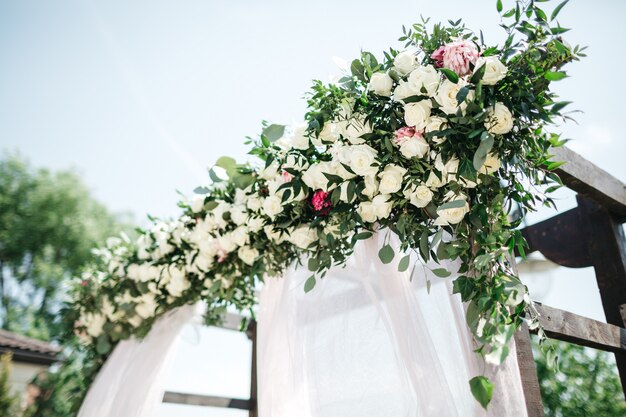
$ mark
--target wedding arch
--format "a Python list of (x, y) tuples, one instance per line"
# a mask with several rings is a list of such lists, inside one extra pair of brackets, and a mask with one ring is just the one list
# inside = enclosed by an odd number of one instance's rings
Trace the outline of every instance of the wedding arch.
[[(153, 228), (141, 231), (136, 241), (113, 237), (98, 253), (102, 262), (77, 280), (69, 310), (78, 340), (99, 364), (111, 355), (99, 374), (109, 383), (94, 386), (85, 403), (104, 410), (100, 402), (112, 402), (111, 389), (130, 374), (156, 376), (160, 368), (134, 359), (155, 356), (155, 362), (164, 358), (180, 324), (189, 320), (199, 300), (206, 304), (206, 323), (217, 323), (229, 307), (255, 314), (256, 292), (264, 282), (260, 315), (274, 324), (270, 332), (265, 324), (263, 352), (273, 352), (272, 337), (289, 345), (310, 343), (312, 333), (300, 333), (296, 325), (315, 329), (316, 342), (326, 330), (339, 340), (346, 328), (330, 329), (328, 315), (342, 306), (363, 315), (359, 320), (382, 317), (385, 334), (393, 339), (392, 350), (399, 363), (392, 378), (412, 384), (414, 389), (450, 392), (443, 401), (409, 398), (407, 407), (418, 414), (475, 409), (456, 391), (459, 374), (466, 378), (465, 387), (482, 407), (523, 407), (529, 417), (542, 412), (528, 339), (528, 328), (539, 335), (546, 357), (556, 362), (556, 354), (546, 335), (616, 352), (623, 383), (626, 365), (618, 335), (624, 334), (619, 308), (624, 302), (623, 238), (617, 225), (626, 208), (624, 185), (561, 146), (567, 142), (546, 129), (557, 120), (570, 118), (564, 109), (570, 102), (558, 100), (549, 85), (567, 76), (563, 66), (583, 56), (583, 48), (569, 46), (560, 36), (567, 31), (556, 20), (566, 1), (555, 7), (549, 15), (532, 0), (517, 1), (509, 11), (496, 2), (507, 37), (500, 46), (491, 46), (457, 20), (429, 27), (427, 19), (402, 31), (403, 51), (391, 49), (380, 58), (365, 51), (335, 83), (315, 82), (307, 98), (308, 108), (303, 124), (290, 127), (265, 123), (260, 136), (247, 141), (259, 162), (239, 163), (228, 157), (219, 158), (209, 173), (213, 184), (196, 188), (194, 197), (179, 204), (184, 213), (172, 222), (155, 219)], [(567, 266), (596, 266), (609, 324), (605, 325), (535, 304), (516, 273), (514, 257), (536, 249)], [(612, 242), (601, 257), (569, 257), (549, 239), (536, 240), (555, 227), (569, 239), (582, 240), (570, 228), (575, 216), (588, 215), (591, 233)], [(577, 211), (523, 230), (519, 228), (525, 213), (542, 205), (555, 206), (549, 195), (564, 183), (600, 202), (606, 209), (582, 196)], [(450, 339), (428, 326), (425, 294), (431, 293), (432, 303), (453, 330), (463, 321), (468, 327)], [(262, 357), (265, 375), (292, 381), (303, 370), (283, 369), (279, 359)], [(300, 407), (320, 385), (315, 381), (289, 388)], [(449, 340), (453, 345), (447, 355), (467, 356), (464, 371), (439, 360)], [(525, 387), (525, 395), (511, 395), (494, 385), (491, 379)], [(111, 407), (129, 415), (145, 415), (124, 410), (119, 397)], [(312, 367), (310, 349), (296, 361)], [(288, 409), (286, 397), (278, 395), (274, 406)], [(162, 393), (147, 386), (143, 395), (157, 397)], [(611, 255), (613, 270), (599, 260)], [(574, 248), (595, 252), (599, 245)], [(349, 365), (341, 377), (354, 374)]]

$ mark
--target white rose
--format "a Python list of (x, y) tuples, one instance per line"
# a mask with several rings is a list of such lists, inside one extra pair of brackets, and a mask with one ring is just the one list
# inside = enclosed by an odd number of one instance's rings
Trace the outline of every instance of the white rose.
[(269, 217), (273, 220), (277, 215), (283, 211), (283, 208), (281, 200), (279, 197), (274, 195), (275, 196), (270, 196), (265, 198), (262, 205), (263, 212)]
[(458, 171), (459, 163), (460, 161), (456, 158), (454, 157), (445, 163), (444, 167), (444, 171), (446, 174), (446, 182), (448, 182), (456, 180)]
[(378, 190), (379, 184), (374, 175), (370, 176), (365, 176), (364, 179), (365, 188), (363, 189), (362, 193), (366, 196), (371, 199), (378, 193)]
[(166, 289), (172, 297), (180, 297), (184, 291), (191, 287), (191, 283), (187, 278), (185, 269), (181, 268), (171, 265), (167, 271), (169, 275), (169, 280), (166, 285)]
[(266, 225), (263, 229), (267, 237), (272, 241), (277, 244), (279, 244), (285, 241), (286, 235), (285, 233), (280, 230), (276, 229), (271, 225)]
[(491, 56), (487, 57), (479, 57), (476, 63), (474, 72), (476, 72), (481, 66), (485, 65), (485, 71), (483, 76), (482, 81), (484, 85), (494, 85), (505, 77), (507, 73), (507, 67), (495, 56)]
[(408, 82), (404, 81), (400, 81), (394, 90), (394, 99), (401, 102), (405, 99), (409, 97), (418, 95), (419, 92), (412, 89)]
[(289, 241), (296, 246), (302, 249), (307, 249), (312, 244), (318, 240), (317, 230), (306, 225), (302, 225), (289, 234)]
[(279, 165), (278, 163), (275, 159), (269, 166), (262, 168), (259, 172), (259, 176), (264, 179), (269, 181), (272, 180), (276, 179), (279, 175)]
[[(437, 132), (447, 128), (445, 119), (437, 116), (430, 116), (425, 127), (425, 133)], [(432, 141), (436, 144), (440, 144), (446, 141), (446, 136), (433, 136)]]
[(409, 51), (403, 51), (394, 57), (394, 67), (400, 75), (405, 75), (409, 73), (414, 69), (417, 64), (417, 58), (415, 52)]
[(489, 175), (499, 170), (501, 166), (501, 162), (497, 156), (493, 153), (489, 153), (486, 158), (480, 171), (481, 173)]
[(237, 225), (241, 225), (247, 222), (248, 216), (248, 214), (245, 206), (235, 206), (231, 211), (231, 220)]
[(414, 127), (418, 131), (424, 130), (430, 115), (432, 105), (430, 100), (422, 100), (422, 101), (413, 103), (409, 103), (404, 106), (405, 117), (404, 115), (406, 125)]
[(308, 149), (310, 145), (310, 141), (307, 130), (308, 125), (304, 124), (299, 124), (294, 126), (290, 140), (291, 147), (302, 150)]
[(206, 197), (206, 194), (194, 194), (191, 200), (190, 204), (192, 212), (197, 213), (203, 210), (204, 206), (204, 202)]
[(259, 255), (259, 254), (258, 250), (249, 246), (244, 246), (240, 247), (237, 253), (239, 258), (246, 264), (249, 265), (253, 265), (255, 260)]
[(135, 313), (144, 319), (148, 319), (154, 315), (158, 305), (153, 294), (145, 294), (139, 299), (139, 303), (135, 307)]
[(305, 157), (302, 156), (302, 155), (290, 153), (287, 156), (281, 167), (283, 169), (289, 169), (294, 170), (299, 172), (304, 170), (308, 168), (309, 164)]
[(329, 169), (328, 165), (327, 165), (322, 162), (312, 165), (303, 173), (302, 177), (302, 181), (309, 187), (313, 190), (321, 189), (326, 191), (328, 187), (328, 180), (324, 174), (324, 169), (325, 167), (328, 174)]
[(498, 101), (493, 108), (489, 108), (487, 112), (487, 118), (485, 121), (485, 126), (490, 133), (503, 135), (511, 131), (513, 126), (513, 117), (509, 109), (502, 103)]
[(392, 208), (392, 204), (389, 200), (390, 196), (385, 194), (378, 194), (372, 201), (372, 205), (375, 211), (377, 219), (381, 219), (389, 217)]
[(265, 223), (265, 221), (260, 217), (252, 217), (254, 218), (249, 218), (247, 225), (250, 232), (255, 233), (259, 232), (263, 227)]
[(334, 143), (338, 139), (339, 135), (339, 126), (333, 122), (327, 121), (324, 125), (318, 136), (321, 141), (327, 143)]
[(367, 145), (356, 145), (350, 147), (350, 153), (349, 155), (350, 159), (348, 164), (352, 171), (361, 176), (368, 176), (375, 175), (378, 170), (377, 166), (372, 166), (376, 161), (377, 151), (369, 146)]
[(347, 120), (340, 123), (344, 135), (348, 140), (351, 144), (355, 145), (364, 143), (366, 141), (360, 137), (373, 131), (370, 123), (365, 121), (365, 116), (361, 115), (357, 115)]
[(406, 158), (414, 158), (412, 157), (423, 158), (427, 154), (429, 150), (429, 146), (425, 139), (421, 136), (416, 135), (408, 138), (401, 143), (400, 147), (400, 151), (402, 155)]
[(350, 203), (354, 201), (356, 197), (356, 192), (353, 192), (353, 194), (349, 200), (348, 195), (348, 186), (350, 185), (350, 181), (346, 181), (341, 184), (340, 189), (340, 198), (339, 196), (340, 201), (347, 203)]
[(99, 314), (88, 313), (83, 320), (86, 326), (86, 333), (95, 338), (101, 335), (103, 331), (103, 327), (106, 322), (106, 316)]
[(361, 202), (357, 208), (357, 212), (365, 223), (374, 223), (377, 219), (376, 210), (371, 202)]
[(248, 209), (252, 211), (257, 212), (262, 208), (262, 202), (261, 197), (260, 199), (258, 195), (252, 195), (248, 200), (246, 204)]
[(439, 216), (436, 220), (435, 224), (441, 225), (456, 224), (462, 221), (465, 216), (469, 211), (469, 204), (466, 202), (464, 206), (455, 208), (451, 208), (440, 210), (436, 210)]
[(408, 82), (411, 89), (418, 92), (418, 94), (423, 94), (423, 88), (428, 96), (433, 97), (437, 90), (441, 78), (437, 70), (431, 65), (426, 66), (420, 66), (411, 72), (408, 78)]
[(400, 190), (402, 186), (403, 181), (403, 177), (407, 170), (397, 165), (391, 164), (386, 166), (384, 170), (378, 175), (380, 179), (379, 189), (380, 193), (385, 194), (392, 194)]
[(229, 253), (236, 249), (238, 245), (234, 242), (233, 238), (232, 233), (227, 233), (224, 235), (217, 237), (216, 242), (218, 248), (218, 252)]
[(414, 185), (406, 188), (404, 192), (405, 198), (410, 201), (411, 204), (419, 208), (427, 206), (432, 200), (433, 196), (433, 192), (427, 186), (423, 185)]
[(438, 91), (435, 97), (436, 101), (439, 103), (441, 110), (447, 114), (456, 114), (460, 108), (463, 113), (467, 106), (467, 101), (473, 100), (474, 96), (474, 91), (470, 90), (466, 96), (466, 100), (459, 104), (456, 97), (459, 91), (469, 83), (461, 78), (456, 84), (446, 79), (439, 87)]
[(391, 91), (393, 85), (393, 81), (391, 77), (386, 73), (378, 72), (373, 74), (368, 85), (368, 90), (380, 96), (390, 97)]
[(428, 187), (433, 188), (439, 188), (443, 186), (444, 184), (443, 179), (447, 178), (445, 173), (440, 173), (441, 177), (441, 178), (436, 174), (434, 170), (432, 171), (431, 171), (425, 183)]
[(236, 229), (231, 232), (230, 231), (230, 236), (234, 244), (238, 246), (242, 246), (246, 244), (247, 243), (249, 239), (249, 235), (248, 230), (246, 226), (238, 226)]
[(213, 265), (214, 261), (214, 259), (212, 255), (210, 256), (206, 254), (203, 253), (199, 253), (196, 257), (194, 261), (196, 267), (203, 271), (209, 271)]

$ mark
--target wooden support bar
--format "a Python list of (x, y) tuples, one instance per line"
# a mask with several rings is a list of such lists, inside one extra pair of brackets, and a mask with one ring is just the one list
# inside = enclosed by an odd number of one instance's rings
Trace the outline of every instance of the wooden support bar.
[(215, 396), (202, 395), (196, 394), (189, 394), (166, 391), (163, 398), (163, 403), (182, 404), (188, 405), (209, 407), (228, 408), (246, 410), (250, 410), (250, 400), (238, 399)]
[(533, 355), (531, 342), (529, 333), (528, 326), (524, 323), (514, 336), (517, 355), (518, 366), (523, 387), (528, 417), (544, 417), (544, 412), (539, 383)]
[(547, 335), (552, 338), (606, 351), (626, 353), (626, 329), (610, 324), (604, 323), (591, 319), (566, 311), (535, 303), (535, 306), (540, 315), (539, 319)]
[[(594, 264), (594, 268), (607, 323), (620, 327), (624, 325), (620, 312), (620, 306), (626, 303), (626, 240), (621, 222), (613, 213), (593, 199), (585, 197), (579, 195), (577, 199), (581, 217), (584, 221), (580, 225), (587, 237), (588, 253)], [(615, 352), (616, 361), (624, 393), (626, 396), (626, 352)]]
[(567, 163), (556, 170), (556, 171), (566, 185), (574, 191), (592, 198), (603, 205), (621, 220), (626, 220), (626, 187), (624, 183), (573, 151), (565, 147), (553, 148), (550, 152), (555, 156), (553, 159), (559, 161), (566, 161)]
[(257, 324), (255, 320), (252, 320), (249, 324), (247, 331), (248, 338), (252, 341), (251, 376), (249, 417), (258, 417), (257, 389)]
[(579, 268), (592, 266), (592, 262), (588, 253), (588, 246), (586, 242), (586, 238), (581, 227), (581, 220), (578, 207), (559, 214), (541, 222), (534, 224), (523, 229), (521, 231), (529, 246), (528, 253), (539, 251), (549, 260), (559, 265), (572, 268)]

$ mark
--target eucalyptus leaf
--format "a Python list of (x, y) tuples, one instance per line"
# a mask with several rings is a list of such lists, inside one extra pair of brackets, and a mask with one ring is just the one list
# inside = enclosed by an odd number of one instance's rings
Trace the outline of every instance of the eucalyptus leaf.
[(283, 125), (276, 124), (272, 124), (263, 129), (263, 134), (269, 141), (274, 142), (284, 136), (285, 126)]
[(440, 211), (448, 209), (459, 208), (463, 207), (466, 205), (466, 201), (462, 199), (458, 199), (460, 200), (456, 200), (448, 202), (443, 204), (437, 208), (437, 211)]
[(480, 144), (474, 155), (473, 162), (474, 169), (479, 172), (494, 144), (494, 138), (490, 135), (486, 135), (485, 139), (481, 140)]
[(469, 382), (471, 391), (475, 399), (480, 403), (482, 407), (486, 409), (491, 400), (493, 394), (494, 386), (488, 378), (484, 376), (479, 376), (472, 378)]
[(395, 255), (393, 248), (388, 244), (386, 244), (380, 249), (378, 254), (380, 259), (383, 264), (387, 264), (391, 263)]
[(403, 272), (407, 271), (410, 263), (410, 255), (405, 255), (400, 261), (398, 265), (398, 270), (399, 272)]
[(437, 269), (433, 269), (432, 272), (435, 276), (442, 278), (446, 278), (450, 276), (451, 274), (451, 272), (444, 268), (435, 268)]
[(308, 293), (309, 292), (315, 287), (316, 283), (316, 279), (314, 275), (311, 275), (306, 281), (304, 285), (304, 289), (305, 293)]

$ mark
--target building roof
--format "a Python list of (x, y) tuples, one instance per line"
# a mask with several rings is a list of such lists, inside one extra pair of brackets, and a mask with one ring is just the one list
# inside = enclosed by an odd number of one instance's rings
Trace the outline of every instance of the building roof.
[(52, 364), (58, 360), (58, 355), (61, 349), (51, 343), (20, 335), (4, 330), (0, 329), (0, 353), (8, 352), (12, 353), (14, 362), (23, 362), (39, 364)]

